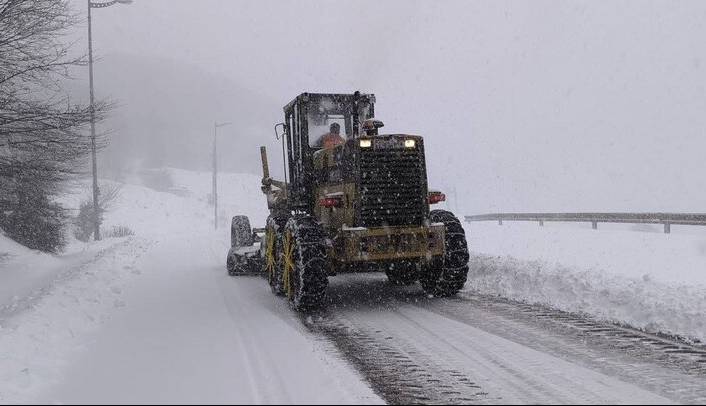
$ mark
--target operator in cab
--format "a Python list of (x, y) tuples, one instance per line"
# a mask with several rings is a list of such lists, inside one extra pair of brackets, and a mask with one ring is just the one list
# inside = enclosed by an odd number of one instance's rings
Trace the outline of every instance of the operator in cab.
[(340, 125), (334, 122), (330, 125), (330, 129), (328, 133), (322, 135), (316, 142), (314, 146), (318, 148), (331, 149), (337, 146), (345, 143), (345, 139), (340, 135)]

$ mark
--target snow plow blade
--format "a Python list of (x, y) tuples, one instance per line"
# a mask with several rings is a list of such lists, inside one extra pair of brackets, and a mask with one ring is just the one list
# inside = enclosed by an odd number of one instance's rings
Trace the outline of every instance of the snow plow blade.
[(263, 271), (263, 262), (260, 255), (259, 243), (250, 246), (240, 247), (233, 247), (228, 251), (227, 266), (228, 274), (232, 276), (241, 275), (260, 275)]
[(264, 234), (264, 229), (251, 229), (249, 220), (247, 216), (237, 215), (232, 218), (231, 231), (231, 247), (228, 253), (226, 267), (229, 275), (255, 275), (263, 273), (263, 262), (260, 250), (261, 241)]

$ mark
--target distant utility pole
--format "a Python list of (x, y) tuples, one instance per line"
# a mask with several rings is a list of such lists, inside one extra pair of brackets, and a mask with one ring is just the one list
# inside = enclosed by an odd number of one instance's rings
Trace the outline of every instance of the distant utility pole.
[(90, 97), (90, 111), (91, 133), (92, 159), (92, 172), (93, 182), (92, 186), (93, 200), (93, 213), (94, 235), (94, 240), (100, 240), (100, 230), (99, 217), (98, 200), (99, 194), (97, 176), (97, 167), (96, 144), (95, 125), (94, 102), (93, 71), (92, 44), (92, 29), (91, 8), (103, 8), (111, 6), (115, 4), (130, 4), (133, 0), (116, 0), (104, 2), (95, 2), (87, 0), (88, 8), (88, 37), (89, 59), (89, 75)]
[(218, 128), (228, 125), (233, 123), (229, 122), (219, 123), (215, 122), (214, 125), (213, 153), (213, 166), (212, 187), (212, 191), (214, 203), (214, 229), (217, 230), (218, 228), (218, 213), (217, 180), (217, 169), (218, 171), (217, 162), (217, 132)]

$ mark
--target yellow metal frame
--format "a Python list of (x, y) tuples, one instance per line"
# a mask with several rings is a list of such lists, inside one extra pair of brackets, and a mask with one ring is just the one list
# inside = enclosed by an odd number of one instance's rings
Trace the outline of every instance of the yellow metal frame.
[[(345, 262), (376, 261), (416, 258), (427, 260), (444, 254), (445, 227), (441, 225), (434, 225), (427, 227), (394, 227), (342, 230), (337, 237), (342, 243), (339, 247), (339, 254), (342, 254), (341, 260)], [(390, 243), (382, 243), (379, 247), (369, 247), (370, 251), (364, 252), (361, 248), (361, 243), (364, 239), (388, 236), (410, 236), (408, 241), (412, 241), (408, 249), (401, 251)]]
[(266, 236), (267, 243), (266, 248), (266, 270), (268, 274), (268, 280), (271, 285), (274, 281), (275, 276), (276, 262), (274, 250), (275, 238), (275, 234), (271, 227), (267, 229)]

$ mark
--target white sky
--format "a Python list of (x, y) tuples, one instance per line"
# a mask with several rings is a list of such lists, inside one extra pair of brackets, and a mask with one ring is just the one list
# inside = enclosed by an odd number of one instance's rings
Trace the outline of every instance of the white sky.
[[(181, 64), (211, 79), (215, 88), (226, 82), (260, 97), (262, 129), (239, 135), (248, 146), (239, 149), (236, 141), (223, 141), (233, 159), (223, 167), (242, 170), (234, 161), (247, 162), (257, 174), (257, 143), (266, 143), (275, 149), (271, 126), (281, 118), (281, 107), (302, 91), (351, 92), (358, 89), (377, 94), (376, 113), (390, 131), (425, 135), (431, 183), (448, 192), (456, 188), (461, 214), (490, 211), (579, 210), (706, 210), (706, 194), (703, 177), (706, 128), (706, 45), (706, 2), (653, 2), (467, 1), (295, 1), (137, 0), (131, 5), (94, 10), (94, 44), (99, 56), (143, 59), (166, 72), (172, 70), (177, 79), (167, 85), (159, 80), (131, 83), (132, 76), (113, 72), (110, 77), (100, 76), (110, 69), (96, 64), (97, 92), (117, 98), (126, 108), (110, 125), (124, 139), (131, 119), (130, 105), (139, 105), (145, 91), (172, 99), (166, 118), (182, 101), (194, 129), (168, 147), (189, 150), (208, 168), (210, 141), (194, 143), (194, 131), (209, 134), (214, 120), (249, 120), (240, 108), (215, 95), (213, 89), (199, 85), (185, 98), (176, 100), (167, 89), (190, 85), (178, 80)], [(158, 133), (166, 124), (140, 135), (140, 139), (177, 137), (171, 127), (168, 135)], [(166, 107), (154, 104), (154, 113)], [(77, 11), (86, 4), (76, 0)], [(174, 119), (185, 120), (184, 113)]]

